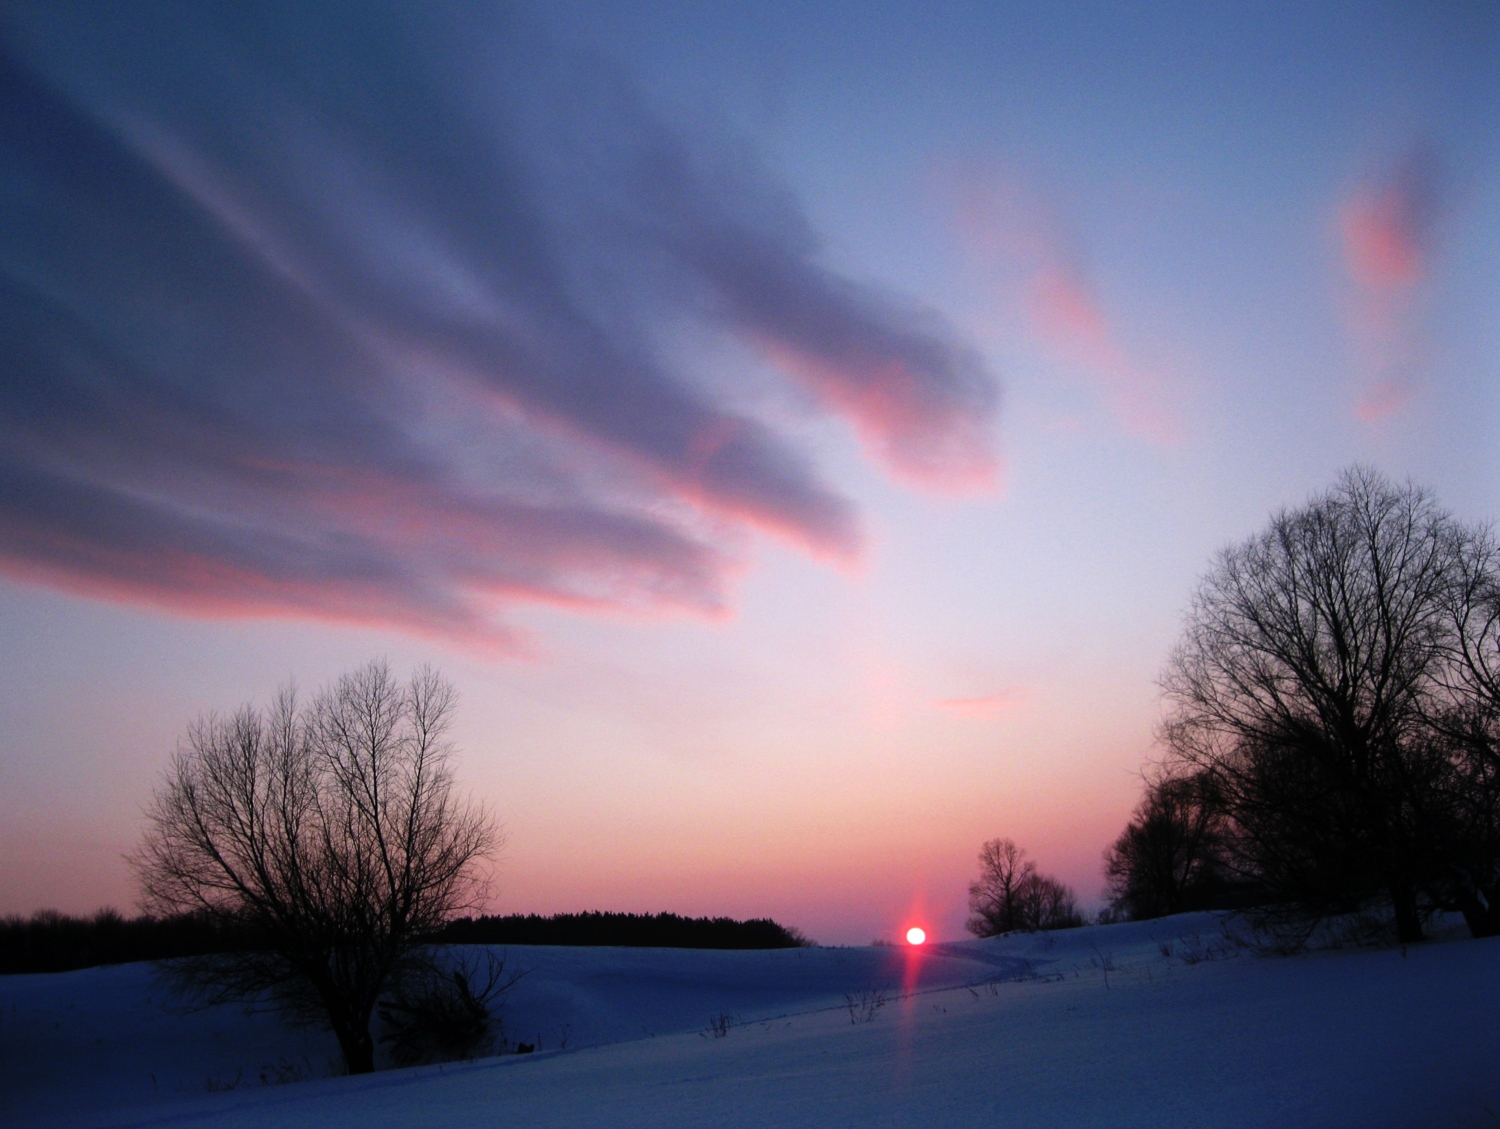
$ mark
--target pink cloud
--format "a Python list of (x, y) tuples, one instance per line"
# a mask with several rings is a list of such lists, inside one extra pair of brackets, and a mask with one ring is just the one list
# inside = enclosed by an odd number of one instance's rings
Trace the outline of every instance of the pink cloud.
[(1438, 162), (1430, 149), (1418, 145), (1393, 164), (1367, 175), (1347, 196), (1337, 211), (1336, 227), (1341, 246), (1346, 283), (1346, 318), (1362, 381), (1353, 411), (1360, 420), (1374, 424), (1398, 416), (1414, 398), (1414, 371), (1423, 340), (1418, 306), (1421, 286), (1431, 273), (1435, 231), (1441, 205)]
[(1382, 381), (1363, 391), (1355, 405), (1354, 412), (1357, 418), (1366, 423), (1374, 424), (1397, 416), (1409, 406), (1414, 396), (1414, 389), (1407, 384), (1396, 380)]
[(1170, 404), (1166, 382), (1158, 374), (1135, 363), (1120, 344), (1093, 288), (1079, 271), (1060, 262), (1034, 275), (1030, 281), (1028, 309), (1035, 331), (1062, 358), (1091, 371), (1107, 393), (1117, 416), (1129, 432), (1165, 446), (1183, 440), (1180, 416)]
[(989, 491), (997, 485), (1001, 464), (994, 450), (989, 411), (977, 412), (952, 403), (936, 402), (924, 394), (924, 384), (903, 361), (872, 357), (831, 358), (767, 342), (766, 354), (831, 409), (849, 420), (865, 447), (901, 479), (918, 487), (943, 492), (961, 493)]
[(694, 200), (682, 204), (683, 219), (666, 244), (715, 294), (714, 309), (737, 333), (801, 386), (824, 409), (850, 423), (869, 452), (907, 482), (926, 488), (961, 491), (992, 488), (998, 471), (992, 426), (999, 402), (998, 386), (983, 357), (939, 312), (837, 274), (823, 266), (807, 233), (787, 231), (756, 239), (741, 220)]
[(1025, 689), (1013, 689), (974, 697), (958, 697), (939, 700), (934, 704), (939, 708), (963, 717), (980, 718), (995, 717), (1016, 712), (1024, 708), (1031, 694)]
[[(523, 655), (534, 649), (530, 635), (503, 622), (501, 613), (520, 605), (543, 605), (581, 612), (687, 611), (712, 618), (724, 614), (723, 581), (737, 564), (701, 541), (628, 515), (579, 506), (522, 504), (462, 496), (444, 488), (308, 465), (261, 466), (297, 495), (300, 532), (290, 534), (263, 505), (251, 521), (198, 522), (173, 517), (161, 496), (132, 497), (124, 490), (97, 491), (74, 486), (66, 499), (73, 523), (58, 521), (39, 506), (0, 513), (0, 540), (12, 549), (0, 556), (0, 574), (108, 602), (145, 605), (203, 619), (288, 618), (395, 630), (455, 642), (487, 655)], [(100, 538), (95, 527), (106, 519), (119, 534)]]
[(1348, 270), (1354, 281), (1361, 286), (1384, 291), (1409, 289), (1421, 281), (1427, 272), (1437, 203), (1436, 163), (1430, 151), (1420, 147), (1405, 156), (1395, 167), (1359, 186), (1341, 206), (1338, 219)]
[(1171, 444), (1182, 440), (1181, 417), (1164, 374), (1138, 362), (1124, 343), (1055, 211), (1026, 188), (992, 169), (970, 168), (957, 172), (952, 188), (954, 225), (970, 255), (986, 267), (1020, 274), (1024, 309), (1031, 332), (1062, 362), (1086, 371), (1103, 390), (1116, 417), (1127, 431), (1156, 443)]

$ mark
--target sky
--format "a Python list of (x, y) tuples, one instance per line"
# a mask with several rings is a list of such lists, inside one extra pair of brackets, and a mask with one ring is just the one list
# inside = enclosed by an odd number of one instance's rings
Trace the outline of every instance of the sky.
[(0, 914), (136, 905), (129, 853), (153, 788), (195, 716), (268, 699), (289, 679), (311, 690), (377, 655), (401, 671), (430, 662), (458, 688), (459, 777), (506, 829), (488, 905), (496, 913), (599, 909), (776, 918), (826, 943), (866, 943), (920, 922), (937, 938), (961, 937), (980, 844), (1007, 835), (1097, 906), (1103, 851), (1129, 818), (1160, 714), (1157, 677), (1211, 556), (1360, 463), (1427, 486), (1463, 520), (1500, 518), (1500, 10), (1482, 3), (1261, 5), (544, 3), (103, 4), (11, 2), (0, 17)]

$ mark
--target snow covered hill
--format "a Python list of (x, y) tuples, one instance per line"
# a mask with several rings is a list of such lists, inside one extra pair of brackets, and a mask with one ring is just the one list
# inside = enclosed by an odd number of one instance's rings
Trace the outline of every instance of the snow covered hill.
[(1286, 958), (1257, 956), (1230, 943), (1209, 914), (907, 950), (882, 947), (735, 952), (623, 949), (511, 948), (508, 963), (530, 970), (504, 1007), (507, 1037), (539, 1043), (539, 1053), (348, 1078), (272, 1083), (327, 1073), (334, 1044), (316, 1033), (283, 1031), (274, 1019), (226, 1009), (185, 1017), (165, 1013), (143, 965), (0, 979), (0, 1114), (7, 1125), (417, 1126), (982, 1125), (1051, 1126), (1451, 1126), (1500, 1124), (1500, 941), (1435, 943), (1407, 950), (1342, 950)]

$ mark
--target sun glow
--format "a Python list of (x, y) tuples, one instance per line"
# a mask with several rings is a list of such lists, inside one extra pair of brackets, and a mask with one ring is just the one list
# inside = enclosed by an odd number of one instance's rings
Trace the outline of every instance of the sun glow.
[(926, 931), (919, 927), (911, 927), (906, 934), (906, 939), (909, 944), (915, 946), (922, 945), (926, 940)]

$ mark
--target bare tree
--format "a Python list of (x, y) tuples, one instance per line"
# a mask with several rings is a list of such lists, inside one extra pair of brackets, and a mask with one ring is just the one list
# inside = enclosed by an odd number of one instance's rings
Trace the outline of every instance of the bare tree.
[(1016, 903), (1018, 928), (1030, 932), (1074, 928), (1084, 924), (1084, 918), (1079, 910), (1074, 892), (1058, 879), (1037, 873), (1024, 877), (1017, 890)]
[(980, 878), (969, 887), (971, 918), (965, 927), (978, 937), (989, 937), (1016, 930), (1029, 931), (1072, 927), (1083, 923), (1072, 891), (1056, 879), (1038, 874), (1034, 862), (1026, 858), (1026, 852), (1011, 839), (1001, 838), (984, 842), (979, 855)]
[(1105, 854), (1105, 871), (1113, 915), (1137, 921), (1210, 906), (1223, 888), (1225, 865), (1224, 857), (1225, 818), (1208, 778), (1199, 773), (1185, 776), (1159, 775), (1147, 782), (1146, 791), (1129, 824)]
[(383, 993), (423, 966), (425, 937), (461, 910), (474, 907), (481, 888), (476, 865), (498, 845), (498, 833), (485, 811), (456, 794), (447, 734), (455, 701), (453, 686), (424, 666), (402, 686), (378, 660), (345, 675), (303, 708), (290, 686), (264, 711), (246, 706), (229, 717), (207, 714), (191, 726), (148, 810), (148, 827), (134, 859), (148, 912), (195, 913), (247, 928), (261, 943), (252, 951), (190, 961), (177, 966), (177, 985), (204, 1001), (268, 999), (297, 1019), (321, 1019), (336, 1035), (350, 1074), (375, 1068), (370, 1019)]
[(1243, 874), (1257, 879), (1284, 901), (1314, 913), (1357, 906), (1379, 895), (1389, 900), (1401, 941), (1422, 939), (1419, 894), (1440, 865), (1451, 760), (1447, 747), (1431, 739), (1430, 704), (1451, 646), (1450, 592), (1466, 532), (1415, 486), (1397, 487), (1371, 470), (1346, 471), (1332, 490), (1300, 509), (1278, 513), (1263, 534), (1222, 552), (1194, 598), (1183, 639), (1161, 679), (1171, 711), (1162, 731), (1174, 765), (1211, 783), (1230, 817), (1229, 856)]
[(1026, 858), (1026, 852), (1008, 837), (985, 841), (979, 854), (980, 878), (969, 886), (969, 906), (974, 916), (967, 923), (968, 930), (979, 937), (994, 936), (1020, 928), (1017, 901), (1019, 887), (1025, 878), (1035, 873), (1035, 863)]
[(1500, 935), (1500, 548), (1489, 528), (1472, 529), (1464, 539), (1447, 606), (1450, 618), (1450, 652), (1441, 687), (1428, 714), (1439, 740), (1447, 747), (1453, 766), (1448, 810), (1454, 847), (1448, 861), (1452, 879), (1451, 902), (1462, 911), (1474, 937)]

